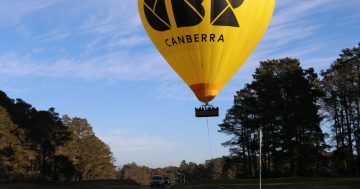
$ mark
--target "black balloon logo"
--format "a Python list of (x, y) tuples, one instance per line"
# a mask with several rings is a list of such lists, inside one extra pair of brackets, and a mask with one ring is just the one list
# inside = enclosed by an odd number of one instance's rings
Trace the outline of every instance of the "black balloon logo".
[(172, 5), (175, 18), (176, 22), (178, 28), (194, 26), (200, 23), (203, 19), (205, 14), (205, 10), (203, 6), (202, 5), (203, 0), (172, 0)]
[(241, 6), (244, 1), (245, 0), (212, 0), (212, 5), (211, 22), (213, 25), (224, 26), (230, 26), (239, 27), (239, 24), (234, 12), (234, 8), (235, 9)]
[(144, 5), (145, 15), (149, 23), (152, 27), (154, 29), (158, 31), (163, 31), (170, 30), (171, 26), (167, 12), (165, 2), (165, 0), (145, 0), (144, 3)]
[[(171, 0), (172, 7), (175, 20), (178, 28), (195, 26), (202, 22), (204, 18), (205, 14), (205, 9), (202, 4), (204, 0)], [(239, 27), (238, 21), (234, 12), (235, 9), (239, 7), (243, 4), (244, 0), (211, 0), (211, 6), (209, 10), (211, 11), (211, 24), (217, 26), (226, 26)], [(166, 31), (171, 29), (171, 25), (167, 11), (167, 8), (165, 2), (167, 0), (144, 0), (144, 7), (145, 15), (148, 21), (152, 28), (158, 31)]]

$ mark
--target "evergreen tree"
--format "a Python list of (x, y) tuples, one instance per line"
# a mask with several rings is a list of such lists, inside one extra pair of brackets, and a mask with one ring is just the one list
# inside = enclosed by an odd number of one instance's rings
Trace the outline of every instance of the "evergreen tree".
[(64, 124), (67, 126), (72, 134), (72, 139), (67, 142), (64, 147), (59, 150), (59, 153), (64, 155), (70, 158), (73, 163), (75, 167), (75, 172), (76, 180), (87, 180), (106, 179), (110, 179), (115, 177), (115, 168), (113, 164), (114, 160), (112, 153), (110, 149), (106, 144), (96, 137), (90, 125), (86, 119), (76, 118), (78, 117), (72, 118), (68, 116), (64, 116), (63, 119)]
[(334, 156), (337, 171), (342, 175), (351, 175), (360, 174), (360, 43), (358, 46), (351, 49), (344, 49), (337, 60), (330, 66), (330, 68), (322, 72), (323, 79), (322, 84), (325, 93), (324, 102), (324, 109), (327, 114), (332, 127), (334, 147), (335, 147)]
[(20, 142), (21, 146), (20, 147), (25, 154), (26, 160), (21, 162), (27, 165), (24, 166), (26, 170), (25, 174), (40, 171), (42, 175), (49, 179), (55, 179), (54, 170), (54, 161), (56, 149), (68, 140), (69, 140), (70, 134), (65, 126), (63, 125), (58, 113), (56, 113), (54, 107), (46, 111), (39, 111), (32, 107), (31, 105), (20, 99), (13, 100), (8, 97), (4, 92), (0, 91), (0, 105), (8, 111), (10, 119), (18, 126), (16, 137)]
[(17, 176), (21, 174), (25, 174), (26, 163), (29, 163), (26, 152), (21, 146), (21, 142), (18, 137), (23, 137), (23, 131), (14, 124), (6, 110), (0, 106), (0, 179), (4, 178), (7, 180), (12, 180)]
[(84, 179), (89, 180), (114, 178), (115, 173), (114, 160), (110, 148), (106, 144), (96, 137), (91, 127), (88, 123), (86, 119), (76, 118), (71, 118), (65, 115), (62, 120), (53, 107), (46, 111), (39, 111), (21, 99), (12, 100), (4, 92), (0, 91), (0, 180), (5, 179), (10, 180), (15, 178), (15, 176), (23, 175), (28, 180), (28, 175), (45, 176), (44, 179), (56, 181), (64, 180), (71, 180), (75, 175), (78, 180)]
[(31, 142), (33, 146), (37, 149), (38, 155), (38, 162), (40, 163), (41, 173), (48, 177), (54, 179), (56, 182), (56, 177), (54, 168), (56, 151), (60, 147), (65, 144), (66, 141), (70, 140), (70, 133), (67, 127), (65, 127), (60, 118), (58, 114), (54, 110), (54, 108), (51, 108), (47, 111), (33, 111), (29, 126), (27, 130), (28, 138)]
[(198, 173), (199, 173), (199, 165), (193, 162), (190, 162), (188, 163), (184, 160), (180, 163), (179, 172), (185, 175), (187, 181), (193, 181), (200, 180), (201, 177), (200, 176)]
[(318, 174), (321, 161), (321, 154), (325, 148), (324, 135), (320, 127), (320, 123), (322, 119), (318, 113), (319, 108), (318, 103), (322, 93), (319, 87), (319, 82), (317, 76), (312, 69), (303, 70), (298, 60), (289, 58), (284, 59), (263, 61), (254, 74), (254, 81), (238, 92), (234, 99), (234, 106), (228, 112), (224, 121), (220, 126), (220, 131), (234, 137), (223, 145), (230, 146), (231, 154), (239, 157), (243, 163), (242, 168), (244, 176), (251, 177), (255, 176), (258, 171), (257, 165), (259, 140), (258, 130), (262, 128), (264, 136), (262, 159), (265, 176), (283, 175), (304, 176)]
[(133, 182), (138, 184), (145, 185), (149, 184), (150, 180), (150, 176), (151, 172), (150, 168), (143, 166), (139, 166), (135, 163), (131, 163), (124, 166), (121, 171), (121, 179), (127, 181), (131, 183)]

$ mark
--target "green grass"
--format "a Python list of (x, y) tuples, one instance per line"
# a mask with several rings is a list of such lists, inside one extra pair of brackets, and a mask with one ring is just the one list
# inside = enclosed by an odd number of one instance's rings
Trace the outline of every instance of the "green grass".
[[(263, 185), (262, 189), (360, 189), (360, 177), (355, 178), (292, 178), (270, 179), (266, 179), (263, 181)], [(130, 189), (147, 188), (145, 187), (138, 187), (134, 186), (130, 187), (125, 185), (118, 181), (114, 180), (107, 180), (105, 181), (74, 182), (69, 183), (53, 184), (0, 184), (0, 189)], [(249, 180), (243, 179), (241, 180), (225, 182), (202, 183), (171, 186), (171, 189), (259, 189), (258, 180)]]
[[(288, 178), (286, 179), (265, 179), (263, 182), (262, 189), (360, 189), (360, 178), (326, 178), (322, 179), (316, 178)], [(209, 184), (203, 183), (205, 184), (192, 184), (172, 187), (172, 189), (258, 189), (259, 185), (258, 180), (239, 180), (235, 182), (232, 181), (230, 182), (213, 183)]]
[(96, 181), (76, 182), (72, 182), (56, 184), (52, 183), (40, 183), (28, 184), (24, 183), (8, 184), (0, 184), (0, 189), (118, 189), (127, 188), (127, 186), (115, 180), (105, 180), (101, 181)]

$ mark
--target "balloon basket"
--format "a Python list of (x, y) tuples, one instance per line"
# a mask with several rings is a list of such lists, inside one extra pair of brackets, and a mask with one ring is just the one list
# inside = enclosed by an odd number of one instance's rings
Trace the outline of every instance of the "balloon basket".
[(207, 105), (203, 105), (198, 108), (195, 108), (195, 116), (198, 117), (218, 117), (219, 115), (219, 109), (217, 106), (216, 108), (211, 105), (205, 104)]

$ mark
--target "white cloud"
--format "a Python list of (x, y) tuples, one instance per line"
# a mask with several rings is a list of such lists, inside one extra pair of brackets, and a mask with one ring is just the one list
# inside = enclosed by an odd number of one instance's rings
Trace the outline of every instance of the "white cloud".
[(197, 98), (195, 98), (193, 93), (189, 87), (183, 82), (182, 82), (180, 78), (176, 78), (178, 79), (169, 80), (162, 82), (162, 84), (157, 87), (154, 92), (156, 94), (152, 96), (154, 96), (159, 99), (175, 99), (181, 101), (192, 101)]
[[(85, 19), (83, 24), (79, 28), (79, 32), (84, 33), (91, 33), (99, 35), (103, 35), (120, 36), (128, 34), (136, 33), (138, 29), (142, 27), (140, 19), (138, 15), (137, 7), (137, 3), (133, 0), (108, 0), (106, 1), (93, 1), (87, 4), (87, 8), (91, 10), (91, 13), (88, 18)], [(88, 12), (84, 12), (84, 14), (88, 14)]]
[(30, 37), (32, 35), (32, 31), (25, 25), (23, 24), (19, 24), (15, 29), (17, 33), (18, 33), (23, 36), (28, 37)]
[(315, 19), (308, 15), (314, 14), (314, 12), (323, 10), (333, 6), (336, 0), (330, 4), (328, 0), (301, 1), (289, 1), (278, 1), (277, 8), (272, 19), (271, 24), (264, 38), (262, 43), (264, 44), (263, 49), (273, 49), (270, 53), (277, 49), (281, 49), (290, 43), (304, 38), (308, 38), (315, 34), (323, 26), (313, 22)]
[(329, 3), (329, 0), (314, 0), (308, 1), (310, 0), (306, 1), (276, 1), (281, 5), (277, 5), (282, 8), (281, 9), (277, 11), (273, 18), (272, 25), (275, 26), (287, 24), (292, 24), (295, 20), (299, 20), (299, 18), (302, 18), (308, 16), (309, 11), (311, 11), (315, 9), (320, 9), (326, 7), (326, 5), (330, 5), (336, 3), (334, 2), (338, 0), (333, 0), (333, 1), (332, 3)]
[[(339, 8), (343, 8), (349, 6), (349, 3), (339, 0), (335, 0), (331, 1), (327, 0), (300, 1), (288, 0), (277, 1), (277, 8), (272, 20), (271, 24), (262, 41), (256, 50), (248, 61), (249, 63), (245, 64), (245, 68), (248, 68), (249, 73), (252, 73), (260, 60), (289, 57), (304, 59), (318, 59), (317, 57), (321, 52), (321, 56), (324, 57), (323, 53), (328, 50), (330, 46), (334, 47), (334, 44), (339, 44), (339, 34), (332, 31), (324, 32), (330, 28), (326, 24), (331, 23), (329, 19), (329, 14), (337, 12)], [(354, 15), (350, 14), (340, 18), (339, 21), (334, 21), (334, 25), (344, 25), (349, 22), (354, 23)], [(359, 2), (349, 1), (350, 3), (359, 5)], [(354, 28), (356, 25), (352, 24)], [(344, 41), (343, 37), (341, 40)], [(346, 46), (341, 47), (345, 48)]]
[(144, 35), (138, 35), (134, 34), (136, 35), (131, 35), (127, 37), (125, 36), (119, 36), (111, 40), (110, 41), (107, 45), (108, 48), (125, 47), (131, 47), (145, 45), (149, 45), (150, 43), (150, 41), (148, 37)]
[(291, 42), (304, 38), (308, 37), (315, 33), (316, 30), (320, 28), (320, 26), (308, 26), (300, 25), (295, 27), (289, 26), (285, 26), (271, 27), (268, 31), (267, 36), (268, 37), (264, 38), (264, 43), (269, 42), (274, 46), (281, 46), (289, 44)]
[(175, 141), (173, 139), (164, 137), (159, 135), (151, 135), (144, 133), (135, 132), (131, 130), (125, 129), (117, 129), (96, 135), (107, 144), (110, 148), (113, 153), (116, 160), (117, 164), (122, 165), (133, 162), (152, 167), (157, 167), (173, 165), (178, 165), (180, 162), (179, 158), (177, 154), (181, 148), (182, 150), (183, 148), (189, 146), (181, 142)]
[(44, 52), (43, 51), (43, 49), (38, 47), (36, 47), (32, 49), (32, 52), (36, 54)]
[(70, 32), (71, 31), (64, 31), (61, 29), (56, 29), (58, 30), (53, 30), (47, 33), (42, 35), (43, 36), (38, 37), (40, 41), (45, 41), (47, 42), (52, 41), (56, 41), (63, 40), (67, 38), (71, 35)]
[[(3, 22), (16, 23), (15, 30), (30, 41), (29, 51), (24, 53), (11, 49), (12, 53), (0, 53), (0, 75), (10, 77), (38, 76), (43, 77), (67, 77), (85, 79), (105, 79), (113, 81), (122, 80), (134, 80), (155, 79), (163, 81), (154, 91), (159, 98), (167, 98), (179, 100), (189, 100), (194, 98), (193, 94), (170, 68), (152, 46), (142, 27), (137, 8), (136, 0), (71, 1), (66, 1), (20, 0), (16, 1), (10, 0), (2, 0), (0, 4), (0, 24)], [(350, 0), (345, 3), (341, 0), (309, 0), (305, 1), (287, 0), (278, 0), (276, 11), (269, 29), (260, 45), (245, 65), (242, 72), (235, 76), (236, 80), (244, 81), (243, 77), (250, 77), (259, 61), (270, 58), (281, 58), (287, 56), (303, 59), (306, 65), (310, 65), (311, 60), (317, 60), (317, 54), (342, 39), (338, 39), (337, 33), (328, 34), (326, 39), (320, 32), (326, 25), (320, 21), (325, 18), (318, 18), (313, 16), (330, 14), (339, 9), (359, 5), (359, 0)], [(33, 13), (45, 10), (60, 2), (61, 15), (51, 14), (50, 24), (39, 31), (35, 23), (45, 18), (37, 18), (36, 22), (21, 23), (19, 22)], [(357, 20), (359, 13), (350, 13), (338, 19), (335, 24), (346, 27), (359, 28)], [(327, 60), (332, 56), (322, 54), (320, 59)], [(60, 22), (51, 23), (53, 17)], [(46, 53), (49, 57), (44, 59)], [(150, 47), (154, 50), (149, 52)]]
[(143, 151), (160, 150), (158, 149), (165, 150), (172, 150), (185, 145), (179, 142), (175, 142), (169, 139), (165, 139), (162, 137), (152, 136), (145, 134), (133, 136), (130, 130), (115, 130), (110, 133), (99, 136), (106, 143), (111, 147), (111, 149), (114, 153), (134, 151)]
[(329, 68), (329, 65), (334, 62), (337, 58), (337, 56), (329, 56), (331, 57), (326, 57), (308, 58), (301, 59), (299, 60), (303, 63), (303, 67), (307, 68), (311, 67), (315, 69), (316, 71), (320, 72), (321, 70)]
[[(13, 27), (26, 40), (20, 39), (14, 43), (21, 45), (7, 52), (0, 53), (0, 73), (2, 77), (25, 77), (29, 76), (91, 79), (105, 79), (113, 81), (126, 80), (162, 79), (171, 78), (173, 73), (160, 54), (153, 50), (149, 51), (150, 41), (143, 30), (137, 10), (137, 3), (133, 0), (107, 0), (105, 1), (76, 1), (70, 4), (63, 2), (59, 7), (61, 14), (50, 14), (48, 18), (37, 18), (36, 22), (20, 23)], [(25, 16), (37, 11), (44, 10), (53, 3), (44, 3), (40, 0), (22, 1), (10, 1), (0, 2), (16, 10), (21, 7), (27, 10), (15, 11), (14, 18), (20, 22)], [(21, 48), (30, 49), (30, 51), (16, 51)], [(37, 28), (39, 22), (45, 27)]]
[(17, 1), (11, 0), (1, 0), (0, 3), (0, 25), (3, 24), (17, 24), (26, 16), (37, 11), (41, 10), (56, 4), (60, 1), (58, 0), (51, 0), (47, 1), (41, 0), (15, 0)]
[(116, 52), (118, 53), (113, 53), (95, 57), (88, 57), (81, 59), (62, 58), (55, 60), (38, 60), (30, 56), (20, 56), (15, 53), (0, 54), (0, 73), (2, 76), (15, 77), (33, 76), (42, 77), (72, 77), (86, 79), (107, 79), (112, 81), (123, 80), (140, 80), (151, 79), (168, 78), (167, 74), (169, 73), (169, 65), (168, 67), (158, 53), (148, 52), (137, 54), (130, 54), (127, 52)]

